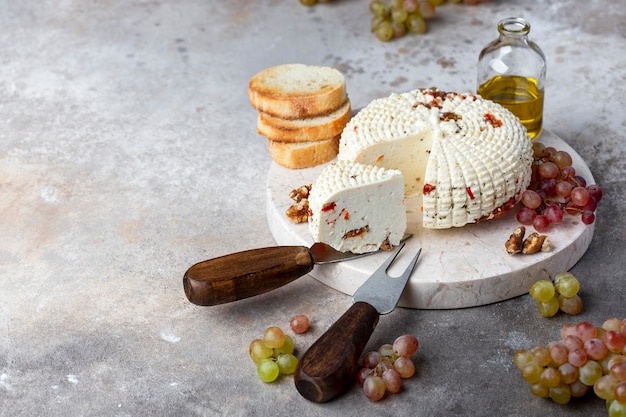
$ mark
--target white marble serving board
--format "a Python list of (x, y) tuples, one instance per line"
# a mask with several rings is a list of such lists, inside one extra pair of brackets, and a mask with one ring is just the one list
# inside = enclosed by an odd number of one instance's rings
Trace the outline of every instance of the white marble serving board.
[[(420, 260), (399, 302), (399, 306), (422, 309), (443, 309), (472, 307), (505, 300), (527, 293), (532, 283), (539, 279), (570, 269), (583, 255), (591, 243), (595, 224), (585, 226), (578, 216), (565, 215), (563, 222), (546, 233), (552, 243), (552, 251), (528, 255), (508, 255), (503, 245), (518, 224), (515, 218), (515, 209), (502, 218), (459, 228), (440, 230), (423, 229), (416, 213), (408, 213), (408, 229), (413, 235), (390, 270), (391, 275), (397, 275), (405, 266), (410, 258), (419, 248), (423, 248)], [(278, 245), (300, 245), (309, 246), (313, 243), (306, 224), (293, 224), (284, 213), (293, 202), (289, 197), (289, 191), (300, 186), (311, 184), (324, 166), (298, 170), (287, 169), (273, 163), (269, 171), (267, 182), (267, 217), (270, 230)], [(316, 265), (310, 274), (319, 281), (350, 296), (388, 256), (389, 252), (382, 252), (362, 258), (333, 264)], [(589, 169), (579, 155), (568, 145), (553, 133), (544, 131), (538, 140), (545, 144), (570, 153), (577, 172), (591, 184), (595, 182)], [(532, 227), (527, 227), (527, 235), (533, 231)]]

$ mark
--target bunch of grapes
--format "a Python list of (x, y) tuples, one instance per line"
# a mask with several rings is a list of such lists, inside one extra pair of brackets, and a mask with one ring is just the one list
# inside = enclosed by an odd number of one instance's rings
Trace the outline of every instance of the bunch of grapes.
[(401, 387), (401, 380), (412, 377), (415, 372), (415, 367), (413, 361), (409, 358), (416, 353), (419, 343), (417, 338), (413, 335), (405, 334), (397, 338), (393, 344), (384, 344), (376, 351), (372, 351), (365, 354), (362, 359), (362, 367), (357, 374), (357, 380), (362, 386), (363, 391), (366, 397), (372, 401), (378, 401), (382, 399), (386, 392), (393, 393), (397, 393)]
[(530, 296), (538, 302), (537, 308), (540, 315), (544, 317), (551, 317), (557, 314), (559, 310), (567, 314), (574, 315), (578, 314), (582, 311), (583, 305), (582, 300), (578, 294), (580, 288), (580, 284), (577, 278), (571, 272), (562, 272), (555, 275), (554, 282), (548, 279), (542, 279), (535, 282), (531, 287), (529, 291)]
[(538, 346), (531, 349), (521, 349), (514, 353), (514, 364), (520, 371), (523, 380), (527, 382), (533, 395), (544, 398), (551, 398), (555, 403), (566, 404), (573, 398), (581, 397), (591, 392), (607, 402), (608, 417), (626, 417), (626, 319), (610, 318), (599, 328), (587, 321), (567, 324), (562, 327), (560, 332), (561, 340), (551, 342), (546, 346)]
[(577, 175), (572, 163), (571, 155), (565, 151), (558, 151), (553, 147), (547, 147), (539, 142), (533, 142), (533, 148), (534, 158), (531, 182), (527, 190), (523, 192), (521, 198), (522, 206), (517, 213), (516, 217), (518, 222), (524, 225), (531, 225), (539, 232), (546, 232), (551, 225), (561, 223), (565, 214), (580, 216), (583, 223), (590, 224), (594, 222), (596, 208), (602, 197), (602, 188), (596, 184), (588, 185), (585, 179), (581, 176)]
[(274, 326), (270, 326), (265, 331), (262, 338), (253, 340), (249, 347), (249, 354), (254, 363), (257, 365), (257, 373), (260, 379), (265, 382), (274, 382), (281, 374), (290, 375), (294, 373), (298, 364), (298, 360), (294, 355), (294, 342), (292, 337), (284, 333), (280, 327)]
[(371, 29), (377, 38), (382, 41), (389, 41), (395, 38), (401, 37), (408, 33), (422, 34), (427, 31), (426, 21), (434, 16), (435, 12), (435, 7), (444, 3), (446, 1), (436, 0), (388, 0), (387, 2), (383, 0), (372, 0), (369, 5), (369, 9), (373, 16), (371, 22)]

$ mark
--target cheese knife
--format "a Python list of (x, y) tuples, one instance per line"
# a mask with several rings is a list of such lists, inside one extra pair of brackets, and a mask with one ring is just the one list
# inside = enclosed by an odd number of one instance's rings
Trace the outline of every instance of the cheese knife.
[(403, 247), (404, 243), (396, 248), (391, 255), (364, 283), (353, 295), (353, 304), (304, 354), (299, 362), (294, 377), (295, 387), (303, 397), (311, 401), (319, 403), (329, 401), (344, 392), (353, 382), (357, 369), (358, 361), (378, 322), (379, 315), (388, 314), (394, 310), (421, 253), (421, 248), (416, 254), (402, 275), (398, 277), (391, 277), (386, 273), (389, 267)]
[[(203, 261), (193, 265), (184, 273), (183, 282), (184, 291), (189, 301), (199, 306), (213, 306), (238, 300), (262, 294), (287, 284), (311, 271), (315, 264), (331, 263), (350, 260), (369, 255), (378, 252), (371, 252), (360, 254), (349, 252), (340, 252), (325, 244), (317, 242), (309, 248), (304, 246), (279, 246), (254, 249), (235, 253)], [(401, 241), (408, 239), (412, 235), (406, 233)]]

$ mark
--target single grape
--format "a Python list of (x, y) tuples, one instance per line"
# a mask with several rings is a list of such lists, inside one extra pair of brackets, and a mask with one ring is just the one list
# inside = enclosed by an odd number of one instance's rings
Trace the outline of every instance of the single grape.
[(526, 189), (522, 194), (521, 199), (522, 204), (526, 207), (531, 209), (535, 209), (539, 207), (542, 203), (542, 199), (540, 195), (535, 191)]
[(559, 167), (553, 162), (545, 162), (537, 167), (537, 172), (541, 179), (552, 179), (556, 178), (559, 172)]
[(590, 338), (584, 342), (583, 348), (587, 354), (588, 358), (598, 361), (604, 358), (608, 354), (608, 350), (602, 339), (598, 338)]
[(576, 315), (581, 313), (583, 308), (583, 304), (582, 300), (578, 294), (571, 297), (564, 297), (563, 295), (559, 295), (558, 300), (559, 298), (559, 306), (560, 310), (567, 314), (572, 315)]
[(402, 22), (392, 22), (392, 26), (394, 31), (394, 38), (399, 38), (405, 35), (407, 31), (406, 26), (406, 24)]
[(404, 0), (402, 4), (403, 9), (407, 12), (409, 13), (413, 13), (414, 12), (418, 9), (418, 5), (417, 0)]
[(521, 370), (523, 366), (533, 362), (534, 360), (532, 352), (528, 349), (520, 349), (520, 350), (515, 351), (513, 360), (516, 367)]
[(370, 2), (369, 7), (370, 12), (375, 16), (387, 16), (389, 12), (387, 6), (383, 0), (374, 0)]
[(608, 409), (608, 417), (626, 417), (626, 402), (621, 402), (617, 400), (616, 400), (612, 402), (611, 403)]
[(574, 182), (579, 186), (585, 188), (587, 185), (585, 178), (579, 175), (576, 175), (574, 178)]
[(583, 347), (583, 341), (577, 336), (572, 334), (568, 334), (563, 340), (563, 342), (567, 347), (569, 351), (570, 352), (571, 352), (576, 349), (582, 349)]
[(381, 356), (384, 361), (387, 358), (392, 358), (395, 356), (395, 352), (394, 348), (392, 344), (383, 344), (383, 345), (379, 347), (378, 352)]
[(546, 302), (553, 298), (555, 294), (555, 287), (552, 281), (546, 279), (542, 279), (535, 282), (531, 287), (529, 293), (531, 297), (535, 300), (539, 302)]
[(432, 18), (435, 14), (435, 8), (431, 3), (426, 0), (418, 0), (418, 7), (419, 13), (424, 19), (428, 19)]
[(290, 321), (290, 327), (294, 333), (299, 334), (305, 333), (309, 329), (310, 325), (310, 321), (307, 315), (300, 314), (293, 317)]
[(410, 358), (404, 357), (399, 357), (394, 363), (394, 369), (399, 373), (400, 377), (405, 379), (413, 376), (415, 372), (415, 366), (413, 362)]
[(556, 341), (548, 343), (548, 349), (553, 366), (559, 366), (567, 362), (567, 357), (569, 352), (566, 345), (561, 341)]
[(555, 295), (549, 300), (545, 302), (538, 302), (537, 307), (538, 311), (541, 316), (546, 318), (555, 316), (558, 311), (559, 311), (560, 307), (557, 295)]
[(276, 362), (279, 368), (279, 372), (285, 375), (289, 375), (293, 374), (296, 370), (298, 363), (298, 359), (292, 354), (284, 353), (277, 356)]
[(535, 363), (530, 363), (522, 367), (521, 371), (521, 375), (523, 380), (529, 383), (535, 383), (539, 382), (540, 378), (543, 368)]
[(403, 23), (407, 20), (408, 16), (409, 13), (403, 8), (393, 8), (391, 12), (391, 18), (393, 22), (402, 23)]
[(273, 348), (273, 357), (277, 357), (281, 354), (293, 354), (295, 348), (293, 338), (290, 336), (285, 334), (284, 337), (284, 342), (282, 346), (277, 348)]
[(426, 33), (427, 29), (427, 25), (423, 17), (422, 17), (417, 13), (411, 13), (408, 17), (406, 22), (407, 30), (412, 33), (419, 34)]
[(372, 369), (376, 368), (376, 366), (378, 366), (382, 359), (380, 353), (376, 351), (371, 351), (366, 354), (363, 358), (362, 363), (364, 367)]
[(550, 222), (548, 218), (546, 216), (542, 215), (537, 215), (533, 221), (533, 226), (537, 232), (543, 233), (548, 231), (550, 226)]
[(251, 342), (249, 349), (249, 354), (254, 363), (258, 364), (263, 360), (269, 358), (273, 355), (273, 349), (269, 347), (260, 339), (256, 339)]
[(560, 181), (556, 183), (555, 188), (555, 192), (558, 196), (565, 197), (569, 197), (571, 194), (571, 192), (574, 187), (570, 182), (566, 181)]
[(571, 158), (570, 154), (565, 151), (557, 151), (552, 157), (552, 161), (559, 167), (557, 168), (563, 169), (564, 167), (571, 166), (573, 161), (572, 160), (572, 156)]
[(555, 387), (549, 389), (549, 395), (552, 400), (558, 404), (566, 404), (571, 400), (571, 395), (570, 386), (561, 382), (560, 384)]
[(365, 395), (369, 400), (374, 402), (378, 401), (382, 399), (386, 391), (385, 384), (382, 377), (376, 376), (370, 376), (364, 381), (363, 386), (363, 391)]
[(393, 39), (394, 33), (394, 29), (392, 23), (388, 20), (383, 20), (377, 27), (374, 32), (377, 38), (382, 41), (389, 41)]
[(398, 337), (394, 342), (392, 346), (393, 350), (398, 356), (403, 357), (411, 357), (417, 352), (419, 344), (418, 339), (414, 335), (406, 334)]
[(614, 391), (614, 397), (617, 402), (622, 403), (625, 407), (624, 406), (624, 411), (626, 411), (626, 382), (621, 382), (616, 384)]
[(537, 383), (530, 384), (530, 392), (535, 396), (541, 398), (548, 398), (549, 396), (549, 388), (539, 382)]
[(559, 385), (561, 381), (561, 376), (558, 369), (551, 367), (546, 367), (541, 374), (539, 382), (543, 385), (549, 388), (553, 388)]
[(596, 380), (603, 375), (603, 371), (601, 365), (597, 361), (593, 360), (587, 360), (583, 365), (579, 367), (579, 380), (584, 384), (588, 386), (593, 386)]
[(567, 297), (572, 297), (578, 293), (580, 288), (580, 284), (578, 280), (572, 273), (568, 272), (562, 272), (554, 275), (554, 284), (557, 290), (562, 296)]
[(388, 369), (383, 372), (382, 376), (385, 386), (386, 391), (392, 393), (398, 393), (401, 387), (401, 376), (396, 370), (392, 368), (393, 369)]
[(610, 376), (617, 382), (626, 382), (626, 362), (619, 362), (611, 365), (609, 369)]
[(589, 201), (586, 205), (581, 207), (581, 208), (583, 212), (586, 211), (595, 212), (597, 207), (597, 200), (592, 196), (590, 196)]
[(283, 331), (280, 327), (274, 326), (269, 326), (265, 331), (263, 335), (263, 340), (266, 345), (271, 348), (278, 348), (282, 346), (285, 339), (285, 335)]
[(587, 211), (583, 211), (583, 212), (581, 215), (581, 220), (584, 224), (588, 225), (592, 224), (595, 220), (595, 215), (593, 212)]
[(594, 382), (593, 389), (596, 396), (604, 400), (614, 399), (614, 393), (617, 383), (612, 379), (610, 375), (603, 375)]
[(578, 368), (581, 368), (587, 361), (587, 355), (584, 349), (580, 348), (576, 348), (572, 350), (571, 349), (568, 355), (568, 362), (574, 366)]
[(590, 388), (579, 380), (575, 381), (569, 385), (570, 387), (571, 396), (577, 398), (584, 397), (582, 396), (586, 395)]
[(598, 202), (602, 199), (603, 193), (602, 188), (598, 185), (594, 184), (588, 186), (587, 189), (591, 196)]
[(579, 338), (584, 342), (587, 340), (598, 336), (598, 332), (596, 327), (591, 323), (587, 321), (582, 321), (576, 324), (576, 332)]
[(576, 204), (576, 205), (581, 207), (586, 205), (589, 201), (590, 197), (591, 197), (589, 192), (586, 188), (582, 186), (578, 186), (573, 188), (570, 196), (572, 203)]
[(542, 158), (546, 155), (546, 148), (544, 144), (536, 141), (532, 144), (533, 156), (534, 160)]
[(516, 218), (519, 223), (523, 225), (532, 225), (536, 216), (537, 216), (536, 211), (527, 207), (523, 206), (518, 211), (516, 215)]
[(383, 22), (388, 21), (388, 18), (384, 16), (378, 16), (374, 15), (371, 20), (370, 25), (371, 31), (374, 32), (376, 31), (379, 25)]
[(358, 383), (358, 384), (362, 386), (364, 382), (369, 376), (373, 376), (374, 374), (374, 370), (369, 368), (361, 368), (357, 374), (356, 379)]
[(280, 372), (278, 364), (272, 359), (263, 359), (258, 365), (257, 369), (257, 373), (260, 379), (264, 382), (271, 382), (275, 381), (278, 377)]
[(565, 341), (566, 336), (572, 335), (577, 337), (576, 327), (576, 323), (568, 323), (564, 325), (563, 325), (560, 330), (560, 336), (563, 341)]
[(565, 363), (560, 365), (558, 369), (561, 376), (561, 381), (567, 384), (571, 384), (578, 379), (578, 368), (569, 363)]
[(620, 331), (621, 321), (622, 320), (617, 318), (613, 317), (612, 318), (606, 319), (601, 326), (603, 330), (607, 331), (612, 330)]
[(553, 177), (549, 179), (542, 179), (540, 180), (536, 191), (541, 195), (546, 196), (555, 196), (556, 181)]
[(564, 215), (562, 208), (558, 205), (550, 205), (544, 209), (543, 215), (548, 219), (548, 221), (552, 224), (556, 224), (560, 223), (563, 219), (563, 213)]
[(531, 350), (533, 358), (534, 363), (541, 367), (549, 366), (547, 365), (551, 362), (551, 357), (548, 348), (543, 346), (536, 346)]

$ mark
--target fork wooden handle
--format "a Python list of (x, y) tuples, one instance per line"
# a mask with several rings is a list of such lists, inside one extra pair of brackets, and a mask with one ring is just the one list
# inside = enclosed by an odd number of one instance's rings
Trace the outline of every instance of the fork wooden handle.
[(303, 246), (279, 246), (254, 249), (218, 257), (194, 264), (185, 273), (183, 279), (183, 285), (186, 296), (192, 303), (203, 306), (209, 306), (226, 303), (265, 293), (284, 285), (306, 274), (312, 270), (314, 265), (313, 259), (308, 248)]
[(356, 302), (307, 350), (300, 361), (294, 377), (295, 385), (299, 393), (308, 400), (319, 403), (328, 401), (345, 391), (353, 382), (357, 369), (358, 361), (379, 320), (379, 312), (371, 305), (364, 302)]

